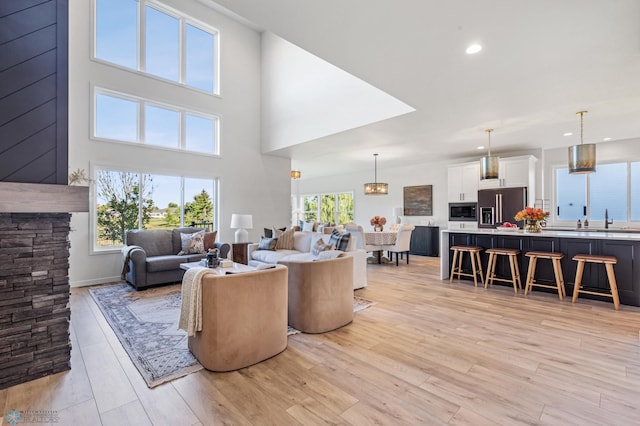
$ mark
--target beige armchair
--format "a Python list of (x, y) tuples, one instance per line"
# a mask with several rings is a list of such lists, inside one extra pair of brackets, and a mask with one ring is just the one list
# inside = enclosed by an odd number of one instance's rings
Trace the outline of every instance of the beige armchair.
[(386, 245), (382, 246), (384, 250), (388, 251), (390, 255), (390, 259), (393, 260), (393, 255), (395, 252), (396, 262), (396, 266), (400, 265), (399, 264), (399, 256), (406, 254), (406, 263), (409, 264), (409, 260), (410, 242), (412, 231), (416, 228), (412, 225), (399, 225), (397, 232), (396, 243), (393, 245)]
[(274, 268), (237, 274), (219, 275), (204, 275), (202, 282), (202, 330), (188, 339), (188, 347), (198, 360), (206, 369), (219, 372), (235, 370), (252, 365), (274, 356), (286, 349), (287, 345), (287, 269), (281, 265)]
[(279, 261), (279, 263), (288, 267), (288, 324), (304, 333), (323, 333), (343, 326), (353, 321), (353, 257), (345, 256), (334, 259), (313, 261)]

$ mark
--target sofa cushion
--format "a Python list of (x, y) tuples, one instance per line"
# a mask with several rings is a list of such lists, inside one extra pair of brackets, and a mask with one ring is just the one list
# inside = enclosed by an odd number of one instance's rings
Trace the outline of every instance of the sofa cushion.
[(204, 245), (204, 241), (205, 231), (203, 230), (198, 232), (192, 233), (180, 233), (181, 241), (181, 250), (176, 254), (181, 255), (194, 254), (201, 253), (205, 253)]
[(127, 245), (134, 245), (142, 247), (148, 257), (163, 255), (174, 255), (178, 252), (173, 250), (172, 239), (172, 230), (156, 229), (154, 230), (133, 230), (127, 232)]
[(328, 243), (325, 243), (323, 239), (319, 238), (311, 247), (311, 253), (315, 256), (317, 256), (320, 252), (333, 249), (333, 245)]
[(294, 233), (294, 238), (293, 249), (302, 252), (309, 252), (311, 245), (312, 241), (311, 241), (313, 234), (312, 232), (299, 231)]
[(183, 256), (173, 255), (162, 255), (160, 256), (148, 257), (146, 260), (146, 268), (147, 272), (159, 272), (178, 269), (180, 264), (190, 261), (196, 261), (200, 259), (189, 260)]
[(290, 254), (280, 259), (279, 261), (313, 261), (317, 258), (311, 253), (306, 252), (308, 253), (302, 253)]
[(335, 229), (334, 228), (329, 239), (329, 243), (334, 245), (337, 250), (347, 251), (351, 234), (347, 232), (342, 233)]
[(215, 242), (217, 234), (217, 231), (213, 231), (211, 232), (205, 232), (204, 237), (204, 251), (206, 252), (210, 249), (216, 249)]
[[(272, 238), (274, 237), (272, 228), (264, 228), (264, 237), (268, 238)], [(283, 228), (277, 228), (283, 231), (287, 230), (286, 229), (286, 227), (281, 227)]]
[(203, 228), (189, 227), (185, 227), (181, 228), (176, 228), (170, 231), (172, 233), (171, 237), (171, 241), (174, 249), (167, 253), (176, 254), (182, 250), (181, 235), (179, 234), (183, 233), (188, 234), (197, 232), (205, 230)]
[(276, 248), (277, 250), (281, 249), (285, 249), (289, 250), (294, 249), (294, 235), (295, 231), (292, 229), (284, 231), (274, 228), (273, 231), (273, 236), (277, 239)]
[(258, 250), (270, 250), (272, 251), (276, 249), (277, 240), (279, 239), (275, 238), (270, 238), (262, 237), (258, 245)]
[(252, 253), (252, 259), (262, 262), (275, 264), (279, 260), (286, 256), (293, 254), (298, 254), (301, 252), (294, 250), (279, 250), (275, 251), (265, 250), (257, 250)]

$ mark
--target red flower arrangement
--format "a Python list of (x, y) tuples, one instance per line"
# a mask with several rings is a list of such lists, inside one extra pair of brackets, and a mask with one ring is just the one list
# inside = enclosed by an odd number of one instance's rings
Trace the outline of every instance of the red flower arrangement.
[(546, 212), (539, 208), (527, 207), (525, 209), (520, 211), (515, 215), (514, 219), (517, 221), (525, 220), (526, 221), (534, 221), (536, 222), (545, 221), (550, 214), (548, 211)]
[(385, 217), (379, 216), (373, 216), (375, 217), (371, 218), (370, 223), (372, 226), (377, 225), (385, 225), (386, 223), (387, 222)]

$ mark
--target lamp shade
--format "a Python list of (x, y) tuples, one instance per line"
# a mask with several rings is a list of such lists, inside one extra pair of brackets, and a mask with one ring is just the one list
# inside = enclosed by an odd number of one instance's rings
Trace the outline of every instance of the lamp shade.
[(582, 144), (580, 145), (575, 145), (568, 148), (568, 154), (569, 174), (581, 174), (595, 172), (596, 168), (596, 148), (595, 144)]
[(248, 214), (232, 214), (231, 222), (230, 227), (233, 228), (252, 229), (252, 215)]
[(387, 195), (388, 193), (388, 185), (389, 184), (385, 183), (373, 182), (375, 183), (365, 183), (364, 186), (364, 191), (365, 195)]
[(298, 170), (292, 170), (290, 173), (290, 177), (293, 179), (300, 179), (301, 177), (301, 172)]
[(499, 179), (499, 157), (493, 156), (483, 156), (480, 161), (480, 179), (482, 180)]
[(402, 207), (394, 207), (392, 210), (392, 216), (401, 216), (403, 212), (403, 211)]

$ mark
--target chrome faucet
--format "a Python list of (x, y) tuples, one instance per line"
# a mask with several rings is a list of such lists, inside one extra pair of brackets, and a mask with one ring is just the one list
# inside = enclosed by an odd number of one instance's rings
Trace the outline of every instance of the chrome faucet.
[(609, 221), (608, 210), (609, 209), (605, 209), (605, 229), (608, 229), (609, 225), (609, 224), (613, 224), (613, 220)]

